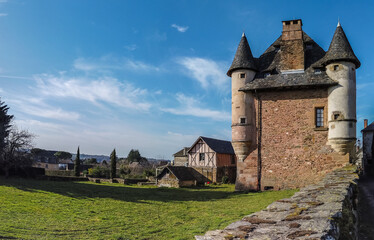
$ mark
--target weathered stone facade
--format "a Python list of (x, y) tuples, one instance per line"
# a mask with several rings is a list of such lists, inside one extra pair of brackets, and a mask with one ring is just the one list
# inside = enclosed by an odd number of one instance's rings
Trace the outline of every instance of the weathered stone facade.
[[(341, 167), (349, 162), (348, 155), (340, 155), (336, 153), (326, 144), (328, 131), (327, 128), (315, 128), (315, 107), (325, 107), (327, 110), (327, 89), (306, 89), (302, 90), (277, 91), (275, 92), (270, 91), (259, 93), (255, 102), (256, 112), (260, 112), (261, 120), (257, 117), (262, 135), (260, 139), (261, 151), (261, 189), (269, 189), (296, 188), (315, 182), (322, 176), (336, 168)], [(242, 162), (238, 162), (238, 166), (240, 176), (237, 179), (237, 185), (247, 185), (258, 180), (258, 162), (259, 155), (256, 149)], [(325, 116), (325, 121), (327, 124), (327, 119)]]
[(283, 28), (282, 35), (258, 58), (253, 58), (246, 36), (243, 35), (232, 64), (227, 74), (232, 78), (232, 144), (238, 160), (236, 190), (252, 191), (300, 187), (316, 182), (328, 172), (348, 164), (354, 153), (356, 137), (356, 70), (361, 64), (354, 54), (340, 24), (337, 27), (328, 51), (326, 52), (307, 35), (302, 30), (302, 21), (298, 20), (283, 21)]

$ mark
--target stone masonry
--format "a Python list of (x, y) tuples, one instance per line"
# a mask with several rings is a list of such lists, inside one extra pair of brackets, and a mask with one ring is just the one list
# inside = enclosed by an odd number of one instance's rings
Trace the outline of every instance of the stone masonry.
[(204, 236), (195, 236), (195, 240), (237, 240), (241, 239), (262, 240), (278, 240), (287, 239), (312, 240), (327, 239), (331, 240), (338, 239), (350, 240), (357, 239), (358, 230), (357, 203), (358, 188), (357, 183), (357, 174), (354, 173), (351, 167), (347, 167), (336, 170), (329, 174), (319, 183), (315, 185), (311, 185), (302, 189), (290, 198), (277, 201), (269, 205), (266, 209), (244, 217), (242, 220), (232, 223), (223, 230), (216, 230), (207, 232)]

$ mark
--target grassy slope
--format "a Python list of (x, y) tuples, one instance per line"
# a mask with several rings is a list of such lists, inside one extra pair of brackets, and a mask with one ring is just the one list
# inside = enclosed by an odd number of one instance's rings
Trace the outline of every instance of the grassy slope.
[(0, 237), (13, 237), (25, 239), (147, 239), (193, 239), (193, 236), (213, 229), (222, 228), (245, 215), (261, 210), (275, 200), (291, 196), (295, 191), (291, 190), (285, 191), (242, 194), (233, 193), (234, 185), (215, 186), (197, 189), (170, 189), (151, 187), (125, 186), (118, 184), (97, 184), (86, 182), (54, 182), (20, 179), (6, 179), (0, 178)]

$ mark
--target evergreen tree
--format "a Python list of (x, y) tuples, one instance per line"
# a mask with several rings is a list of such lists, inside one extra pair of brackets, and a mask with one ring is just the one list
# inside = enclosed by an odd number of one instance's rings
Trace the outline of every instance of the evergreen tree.
[(0, 153), (2, 153), (4, 148), (6, 144), (5, 142), (9, 134), (11, 126), (12, 118), (13, 120), (13, 115), (8, 115), (8, 111), (9, 107), (7, 107), (0, 99)]
[(74, 170), (75, 176), (80, 176), (80, 151), (79, 146), (77, 152), (77, 153), (74, 165)]
[(116, 163), (117, 161), (116, 150), (114, 149), (111, 154), (110, 156), (111, 172), (111, 177), (112, 179), (116, 177)]

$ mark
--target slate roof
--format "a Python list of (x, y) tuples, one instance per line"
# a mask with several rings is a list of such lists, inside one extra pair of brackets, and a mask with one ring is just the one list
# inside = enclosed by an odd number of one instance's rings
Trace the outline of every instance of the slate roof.
[(257, 67), (254, 60), (253, 56), (246, 37), (244, 33), (243, 34), (241, 40), (238, 47), (233, 61), (232, 64), (227, 73), (227, 75), (231, 77), (232, 70), (233, 71), (237, 69), (248, 69), (257, 71)]
[(361, 132), (370, 131), (374, 131), (374, 122), (372, 122), (372, 123), (362, 130), (361, 131)]
[(196, 179), (192, 173), (190, 168), (182, 166), (168, 166), (163, 169), (163, 170), (157, 177), (159, 180), (168, 170), (178, 179), (184, 181), (192, 180), (196, 180)]
[(220, 140), (211, 138), (203, 137), (201, 136), (200, 138), (214, 151), (217, 153), (228, 154), (235, 154), (234, 151), (234, 150), (230, 141)]
[(346, 61), (353, 62), (356, 66), (356, 68), (359, 68), (361, 64), (357, 57), (355, 55), (348, 40), (342, 27), (341, 27), (339, 23), (336, 29), (328, 51), (322, 60), (322, 64), (326, 65), (332, 62), (337, 61)]
[[(305, 53), (304, 58), (305, 71), (293, 72), (281, 72), (281, 58), (283, 42), (281, 35), (259, 58), (253, 58), (246, 40), (242, 38), (233, 62), (227, 74), (231, 76), (232, 71), (236, 69), (243, 68), (257, 70), (254, 80), (244, 86), (239, 90), (246, 91), (263, 90), (287, 88), (315, 88), (326, 87), (338, 84), (339, 83), (329, 78), (325, 72), (324, 66), (332, 61), (346, 60), (355, 63), (357, 68), (360, 66), (360, 62), (354, 54), (352, 49), (341, 26), (338, 26), (335, 33), (329, 49), (327, 53), (310, 37), (304, 32), (302, 32), (303, 36), (304, 48)], [(246, 63), (246, 57), (252, 60)], [(248, 56), (242, 57), (249, 52)], [(315, 72), (317, 68), (320, 72)], [(248, 47), (249, 51), (244, 50)]]

